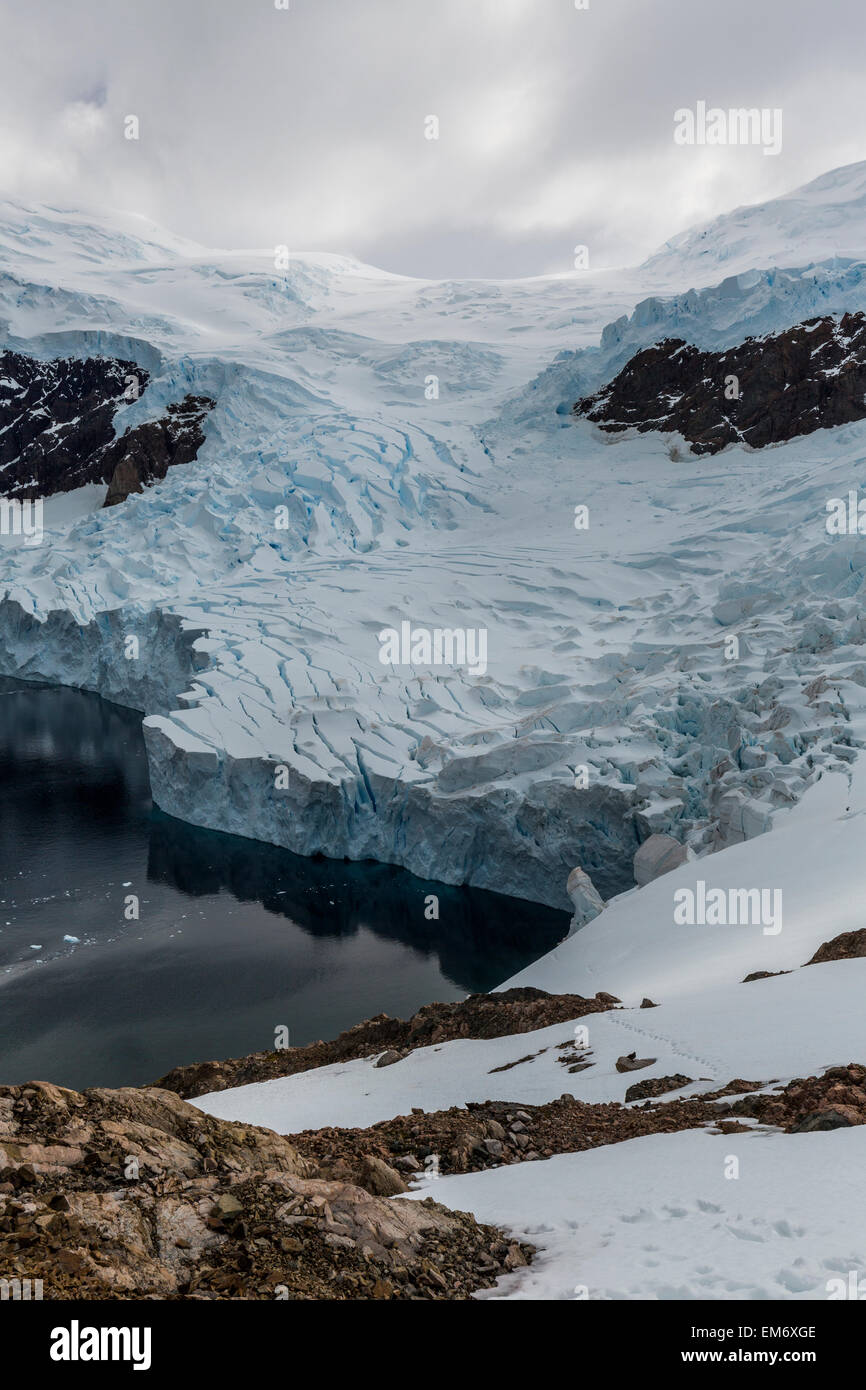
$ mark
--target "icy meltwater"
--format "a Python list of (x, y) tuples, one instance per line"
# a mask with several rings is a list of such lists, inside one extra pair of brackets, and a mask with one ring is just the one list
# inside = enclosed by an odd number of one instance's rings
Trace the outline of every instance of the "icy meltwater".
[[(428, 883), (390, 866), (301, 859), (279, 848), (191, 827), (161, 814), (152, 804), (139, 716), (86, 693), (0, 679), (0, 1084), (42, 1079), (75, 1087), (145, 1083), (182, 1063), (235, 1056), (274, 1046), (276, 1028), (288, 1028), (293, 1045), (327, 1038), (380, 1011), (406, 1018), (422, 1004), (491, 988), (549, 950), (567, 933), (567, 915), (516, 900)], [(439, 899), (439, 920), (426, 920), (425, 904), (434, 893)]]

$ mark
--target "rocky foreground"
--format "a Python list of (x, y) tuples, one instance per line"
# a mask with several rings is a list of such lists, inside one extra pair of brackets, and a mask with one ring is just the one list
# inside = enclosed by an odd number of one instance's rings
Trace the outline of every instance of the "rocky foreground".
[(0, 1089), (0, 1279), (43, 1280), (43, 1297), (55, 1299), (465, 1299), (533, 1259), (533, 1248), (430, 1199), (416, 1203), (390, 1202), (435, 1153), (438, 1173), (468, 1172), (621, 1142), (643, 1135), (710, 1126), (718, 1132), (737, 1132), (748, 1118), (794, 1133), (866, 1124), (866, 1067), (853, 1063), (770, 1091), (740, 1078), (706, 1096), (632, 1107), (578, 1102), (571, 1094), (543, 1106), (489, 1102), (432, 1114), (417, 1112), (361, 1130), (322, 1129), (286, 1139), (264, 1129), (212, 1119), (170, 1093), (152, 1088), (74, 1091), (39, 1082)]
[(377, 1194), (404, 1186), (392, 1169), (373, 1159), (356, 1173), (367, 1184), (328, 1179), (288, 1141), (268, 1131), (211, 1119), (168, 1092), (149, 1089), (73, 1091), (40, 1082), (0, 1089), (0, 1278), (43, 1281), (43, 1297), (53, 1299), (463, 1299), (531, 1259), (532, 1249), (432, 1202), (394, 1203)]
[[(783, 1086), (768, 1079), (738, 1079), (698, 1097), (664, 1099), (696, 1079), (682, 1074), (636, 1080), (624, 1093), (627, 1104), (582, 1102), (569, 1093), (543, 1105), (494, 1100), (427, 1114), (420, 1110), (360, 1129), (322, 1128), (285, 1138), (263, 1128), (211, 1118), (167, 1087), (189, 1092), (325, 1065), (329, 1061), (369, 1055), (371, 1066), (389, 1065), (411, 1048), (458, 1037), (502, 1037), (617, 1006), (618, 1001), (604, 993), (591, 1000), (527, 989), (428, 1006), (407, 1022), (382, 1017), (362, 1023), (330, 1043), (177, 1070), (159, 1086), (78, 1092), (41, 1082), (0, 1088), (0, 1280), (41, 1280), (45, 1299), (466, 1299), (532, 1260), (534, 1248), (433, 1201), (393, 1202), (413, 1179), (533, 1162), (643, 1136), (707, 1127), (730, 1134), (756, 1122), (794, 1133), (866, 1124), (866, 1067), (853, 1063)], [(822, 947), (825, 959), (859, 952), (863, 943), (841, 938)], [(587, 1054), (565, 1042), (567, 1071), (585, 1070)], [(617, 1069), (626, 1073), (649, 1064), (632, 1056), (618, 1059)]]

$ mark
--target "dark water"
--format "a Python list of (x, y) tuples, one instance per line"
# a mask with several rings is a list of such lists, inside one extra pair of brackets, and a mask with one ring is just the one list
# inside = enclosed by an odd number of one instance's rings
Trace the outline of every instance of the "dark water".
[[(286, 1026), (294, 1045), (328, 1037), (380, 1011), (407, 1018), (420, 1004), (489, 989), (550, 949), (567, 932), (567, 914), (477, 891), (425, 883), (405, 871), (384, 866), (303, 859), (271, 846), (191, 827), (165, 816), (152, 806), (139, 716), (84, 693), (0, 680), (0, 1084), (40, 1078), (75, 1087), (143, 1083), (184, 1062), (234, 1056), (274, 1046), (274, 1029)], [(425, 895), (439, 895), (439, 921), (424, 920)], [(125, 919), (128, 895), (140, 899), (139, 920)]]

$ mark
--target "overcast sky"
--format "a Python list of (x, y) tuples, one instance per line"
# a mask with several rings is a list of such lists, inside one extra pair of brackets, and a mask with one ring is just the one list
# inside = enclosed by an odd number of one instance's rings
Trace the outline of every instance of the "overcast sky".
[[(863, 79), (866, 62), (866, 2), (853, 0), (590, 0), (590, 10), (576, 10), (574, 0), (291, 0), (288, 12), (260, 0), (0, 0), (0, 195), (71, 205), (135, 210), (209, 246), (347, 251), (389, 269), (419, 275), (519, 276), (572, 268), (573, 246), (587, 244), (592, 266), (635, 262), (683, 227), (735, 206), (783, 193), (832, 167), (866, 158)], [(701, 101), (719, 107), (777, 107), (783, 110), (783, 149), (776, 158), (755, 147), (680, 147), (673, 142), (674, 111)], [(140, 119), (140, 139), (123, 138), (127, 115)], [(439, 118), (439, 140), (425, 140), (425, 117)]]

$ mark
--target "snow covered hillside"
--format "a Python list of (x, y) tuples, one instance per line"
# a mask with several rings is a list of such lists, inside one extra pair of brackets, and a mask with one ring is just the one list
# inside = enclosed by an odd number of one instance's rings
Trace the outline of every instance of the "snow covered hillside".
[[(617, 1058), (632, 1051), (656, 1061), (638, 1073), (638, 1079), (687, 1074), (694, 1084), (678, 1088), (685, 1095), (711, 1091), (737, 1077), (763, 1082), (805, 1075), (863, 1054), (866, 1033), (860, 1001), (866, 977), (866, 960), (854, 959), (806, 965), (822, 942), (863, 926), (860, 855), (866, 812), (866, 772), (859, 766), (853, 794), (841, 778), (831, 777), (768, 835), (694, 862), (615, 899), (601, 915), (501, 988), (529, 985), (554, 993), (616, 993), (624, 1008), (586, 1017), (586, 1055), (593, 1065), (575, 1076), (566, 1073), (558, 1049), (575, 1035), (574, 1022), (488, 1040), (461, 1039), (417, 1049), (397, 1064), (378, 1070), (365, 1058), (211, 1094), (195, 1103), (218, 1117), (262, 1124), (286, 1134), (333, 1123), (365, 1127), (420, 1106), (430, 1111), (489, 1098), (537, 1103), (553, 1100), (565, 1089), (590, 1102), (622, 1101), (636, 1075), (616, 1070)], [(766, 933), (760, 925), (676, 924), (673, 894), (702, 877), (714, 888), (772, 884), (781, 893), (781, 930)], [(746, 975), (761, 971), (769, 977), (744, 983)], [(650, 1010), (639, 1007), (646, 996), (657, 1006)]]
[[(766, 836), (694, 862), (618, 898), (596, 919), (506, 986), (532, 985), (554, 992), (616, 991), (625, 1006), (531, 1032), (485, 1040), (460, 1039), (418, 1049), (384, 1068), (368, 1057), (203, 1096), (193, 1103), (209, 1114), (290, 1134), (328, 1126), (367, 1128), (383, 1121), (493, 1099), (515, 1108), (553, 1103), (564, 1091), (585, 1103), (623, 1102), (633, 1081), (659, 1081), (665, 1099), (705, 1095), (734, 1081), (762, 1083), (767, 1091), (864, 1055), (863, 993), (866, 959), (840, 959), (807, 965), (822, 942), (861, 927), (865, 776), (859, 763), (853, 783), (831, 774)], [(419, 1171), (410, 1198), (429, 1197), (537, 1245), (533, 1264), (501, 1279), (486, 1297), (529, 1299), (823, 1299), (864, 1271), (866, 1236), (857, 1218), (866, 1127), (839, 1116), (809, 1132), (789, 1134), (768, 1124), (748, 1124), (735, 1133), (703, 1128), (640, 1137), (552, 1156), (432, 1179)], [(675, 924), (673, 895), (701, 875), (715, 888), (773, 883), (781, 896), (781, 930), (765, 934), (760, 925)], [(635, 1052), (650, 1065), (623, 1072), (620, 1059)], [(769, 977), (745, 981), (756, 970)], [(639, 1007), (647, 994), (655, 1007)]]
[(862, 230), (866, 209), (866, 163), (856, 163), (825, 173), (802, 188), (766, 203), (740, 207), (706, 225), (688, 230), (674, 238), (647, 262), (647, 267), (676, 272), (689, 284), (704, 285), (718, 281), (720, 268), (726, 275), (738, 275), (756, 268), (808, 266), (835, 259), (859, 262), (863, 257)]
[[(41, 358), (109, 354), (149, 372), (148, 391), (116, 412), (117, 434), (160, 416), (189, 393), (215, 400), (197, 458), (117, 507), (52, 509), (43, 546), (3, 545), (0, 671), (84, 686), (144, 710), (154, 799), (174, 816), (307, 852), (399, 863), (428, 878), (475, 884), (562, 908), (567, 874), (580, 862), (606, 897), (631, 885), (631, 856), (648, 832), (667, 829), (700, 852), (756, 836), (829, 770), (844, 776), (860, 740), (864, 694), (861, 539), (826, 534), (825, 503), (859, 484), (866, 431), (862, 423), (756, 453), (734, 447), (715, 459), (696, 459), (665, 435), (610, 438), (568, 414), (571, 403), (607, 380), (641, 343), (674, 333), (716, 348), (823, 313), (866, 307), (861, 240), (862, 167), (854, 165), (773, 204), (732, 215), (631, 272), (580, 273), (524, 282), (422, 282), (388, 274), (343, 257), (289, 252), (286, 269), (275, 269), (275, 253), (210, 252), (137, 221), (5, 204), (0, 215), (0, 346)], [(379, 633), (402, 625), (486, 635), (482, 665), (382, 665)], [(808, 246), (797, 230), (812, 209)]]
[[(604, 1300), (825, 1300), (856, 1284), (866, 1262), (866, 1235), (850, 1216), (859, 1204), (866, 1131), (863, 1127), (826, 1134), (783, 1135), (761, 1131), (732, 1138), (695, 1131), (650, 1136), (579, 1154), (558, 1155), (546, 1161), (542, 1182), (534, 1163), (469, 1175), (447, 1177), (417, 1192), (457, 1210), (471, 1210), (478, 1220), (499, 1224), (542, 1248), (529, 1268), (504, 1277), (483, 1299)], [(738, 1181), (725, 1180), (725, 1162), (729, 1155), (740, 1159), (744, 1176)]]

